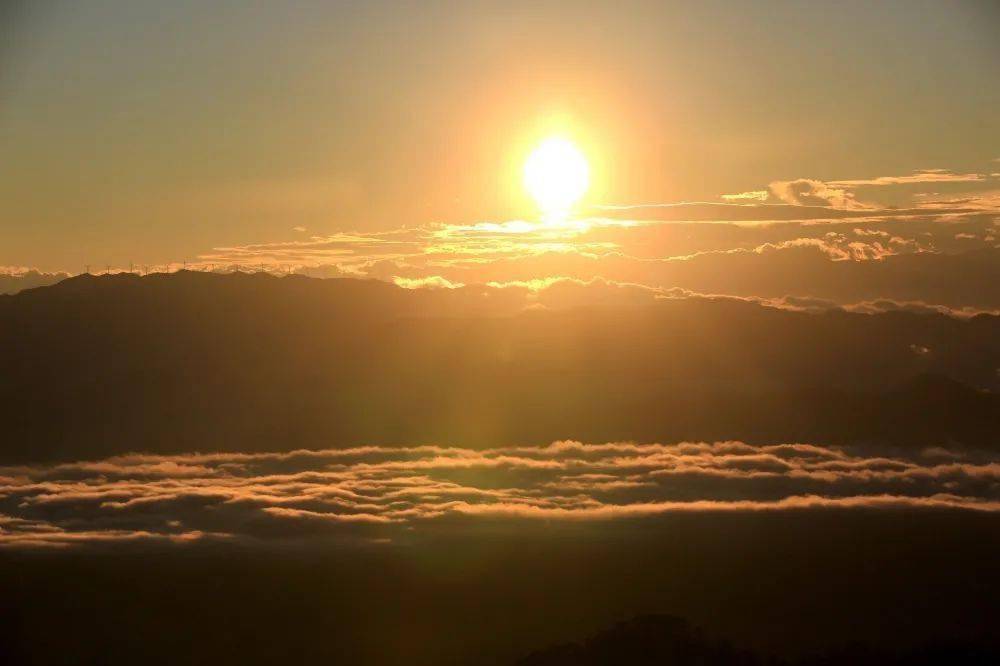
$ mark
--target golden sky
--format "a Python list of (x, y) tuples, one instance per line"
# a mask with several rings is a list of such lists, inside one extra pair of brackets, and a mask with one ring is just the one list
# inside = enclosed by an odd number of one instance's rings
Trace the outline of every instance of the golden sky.
[[(532, 147), (554, 131), (572, 140), (589, 160), (592, 184), (577, 215), (592, 216), (599, 206), (704, 202), (810, 204), (847, 208), (911, 206), (957, 192), (997, 190), (1000, 150), (1000, 52), (995, 37), (1000, 15), (990, 3), (850, 2), (563, 3), (559, 2), (365, 3), (147, 2), (95, 0), (8, 4), (2, 17), (8, 39), (0, 57), (0, 265), (80, 272), (86, 266), (237, 261), (218, 249), (417, 229), (538, 220), (537, 208), (522, 186), (521, 168)], [(823, 185), (781, 186), (804, 179)]]

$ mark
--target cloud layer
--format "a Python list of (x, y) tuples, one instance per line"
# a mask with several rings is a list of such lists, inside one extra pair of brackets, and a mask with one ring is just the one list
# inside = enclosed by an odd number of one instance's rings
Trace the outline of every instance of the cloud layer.
[[(256, 269), (291, 271), (316, 277), (364, 277), (389, 281), (411, 288), (443, 288), (490, 283), (525, 283), (565, 278), (589, 281), (595, 278), (661, 289), (680, 288), (695, 292), (774, 299), (786, 296), (823, 298), (844, 306), (877, 299), (915, 301), (960, 308), (997, 308), (1000, 296), (974, 286), (1000, 281), (995, 254), (1000, 243), (994, 176), (928, 169), (905, 175), (829, 181), (806, 178), (773, 182), (765, 189), (721, 196), (723, 202), (684, 202), (647, 205), (598, 206), (579, 219), (542, 222), (526, 220), (426, 225), (373, 232), (338, 233), (282, 242), (221, 247), (202, 255), (192, 266), (208, 270)], [(971, 254), (964, 273), (947, 266), (950, 256)], [(903, 207), (877, 200), (887, 191), (905, 194)], [(946, 286), (968, 274), (972, 284)]]
[(538, 447), (506, 447), (479, 451), (438, 446), (376, 447), (264, 454), (125, 455), (92, 462), (0, 468), (0, 547), (63, 547), (141, 541), (184, 543), (218, 540), (262, 543), (343, 540), (369, 543), (405, 540), (415, 530), (439, 528), (460, 530), (480, 521), (499, 525), (523, 521), (614, 521), (643, 519), (676, 512), (814, 511), (827, 509), (1000, 511), (1000, 463), (990, 457), (928, 450), (916, 456), (869, 454), (806, 444), (749, 445), (739, 442), (660, 444), (611, 443), (597, 444), (564, 441)]
[[(834, 180), (803, 178), (771, 182), (766, 188), (721, 196), (721, 202), (682, 202), (642, 205), (603, 205), (579, 212), (582, 217), (560, 221), (514, 220), (424, 224), (366, 231), (323, 233), (313, 224), (307, 228), (290, 218), (288, 239), (217, 247), (188, 261), (143, 268), (139, 272), (169, 272), (184, 267), (205, 272), (265, 271), (322, 277), (374, 278), (412, 289), (450, 289), (476, 285), (541, 285), (565, 279), (635, 285), (651, 289), (774, 300), (787, 297), (823, 300), (844, 308), (875, 301), (913, 302), (963, 314), (1000, 309), (1000, 268), (1000, 200), (997, 196), (997, 174), (954, 171), (936, 168), (906, 174)], [(62, 278), (0, 268), (0, 292), (11, 292)]]
[(6, 266), (0, 266), (0, 294), (11, 294), (27, 289), (54, 284), (68, 277), (68, 273), (62, 272), (48, 273), (24, 267)]

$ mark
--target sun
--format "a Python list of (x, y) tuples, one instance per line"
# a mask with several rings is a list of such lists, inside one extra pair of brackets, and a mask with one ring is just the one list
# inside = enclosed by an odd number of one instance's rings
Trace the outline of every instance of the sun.
[(574, 143), (562, 137), (549, 137), (533, 150), (524, 165), (524, 185), (529, 194), (534, 198), (546, 219), (563, 219), (568, 215), (573, 206), (586, 192), (590, 183), (590, 172), (588, 163), (584, 155)]

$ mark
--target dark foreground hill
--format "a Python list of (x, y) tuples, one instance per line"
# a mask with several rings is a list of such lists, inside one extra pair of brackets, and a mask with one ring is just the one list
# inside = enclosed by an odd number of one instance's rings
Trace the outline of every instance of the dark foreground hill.
[[(33, 665), (344, 664), (363, 666), (509, 666), (532, 654), (534, 666), (611, 664), (627, 666), (690, 664), (725, 666), (733, 655), (769, 655), (796, 666), (996, 664), (959, 658), (964, 654), (997, 654), (996, 618), (1000, 615), (1000, 571), (996, 565), (998, 516), (985, 512), (822, 511), (671, 514), (655, 524), (549, 523), (498, 532), (487, 526), (457, 531), (415, 531), (407, 544), (263, 549), (193, 542), (184, 547), (115, 542), (94, 549), (0, 550), (0, 663)], [(928, 645), (951, 648), (926, 661), (845, 658), (841, 646), (870, 645), (869, 655), (894, 656), (918, 654)], [(622, 619), (647, 614), (680, 615), (691, 623), (641, 621), (604, 632)], [(692, 655), (719, 658), (687, 661), (662, 658), (687, 642)], [(580, 660), (558, 661), (555, 657), (582, 653)], [(808, 655), (828, 655), (828, 660), (808, 661)]]
[[(996, 565), (998, 518), (987, 512), (820, 511), (672, 514), (655, 523), (607, 525), (560, 522), (497, 532), (486, 526), (456, 532), (417, 530), (407, 544), (264, 549), (193, 542), (184, 547), (115, 542), (94, 549), (0, 550), (0, 663), (33, 665), (344, 664), (363, 666), (509, 666), (535, 653), (534, 666), (611, 664), (629, 666), (692, 664), (724, 666), (732, 660), (671, 661), (661, 658), (684, 640), (701, 656), (773, 655), (783, 663), (837, 666), (995, 664), (996, 660), (962, 660), (963, 650), (997, 649), (996, 618), (1000, 616), (1000, 571)], [(926, 661), (833, 658), (808, 662), (808, 655), (838, 656), (850, 644), (868, 645), (875, 656), (918, 654), (926, 644), (953, 647)], [(622, 619), (647, 614), (680, 615), (691, 623), (641, 622), (604, 632)], [(581, 650), (613, 659), (558, 661), (555, 657)], [(739, 651), (717, 644), (729, 640)]]
[(517, 662), (517, 666), (675, 666), (925, 666), (949, 664), (956, 666), (983, 666), (1000, 661), (1000, 648), (985, 641), (940, 641), (894, 650), (857, 643), (829, 649), (823, 653), (788, 661), (737, 648), (728, 642), (710, 637), (681, 618), (667, 615), (647, 615), (625, 621), (592, 636), (584, 642), (556, 645), (536, 651)]
[[(984, 315), (965, 320), (933, 314), (894, 312), (872, 315), (834, 310), (817, 314), (787, 311), (731, 299), (675, 299), (584, 307), (540, 308), (521, 291), (478, 287), (449, 290), (405, 290), (384, 282), (181, 272), (173, 275), (82, 277), (0, 298), (0, 409), (2, 462), (95, 457), (126, 451), (252, 451), (431, 442), (470, 447), (568, 439), (665, 441), (740, 439), (753, 442), (802, 441), (833, 444), (874, 443), (912, 447), (951, 445), (986, 447), (1000, 440), (1000, 318)], [(573, 303), (588, 303), (588, 287), (580, 286)]]

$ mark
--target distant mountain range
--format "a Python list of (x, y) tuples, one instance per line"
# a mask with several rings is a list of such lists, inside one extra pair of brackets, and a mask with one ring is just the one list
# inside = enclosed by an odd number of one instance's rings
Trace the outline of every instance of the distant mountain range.
[(587, 285), (571, 307), (541, 307), (505, 288), (403, 289), (386, 282), (242, 274), (222, 275), (181, 271), (176, 274), (83, 276), (0, 298), (0, 415), (3, 424), (0, 462), (95, 458), (124, 452), (267, 451), (373, 444), (435, 443), (473, 447), (547, 442), (560, 439), (665, 441), (738, 439), (753, 442), (865, 443), (899, 447), (962, 446), (995, 448), (1000, 440), (1000, 316), (981, 315), (968, 319), (901, 311), (873, 314), (788, 311), (733, 299), (685, 298), (586, 305)]
[(54, 284), (69, 277), (69, 274), (60, 272), (54, 273), (41, 272), (36, 270), (27, 270), (22, 272), (8, 273), (0, 272), (0, 294), (13, 294), (23, 290)]

